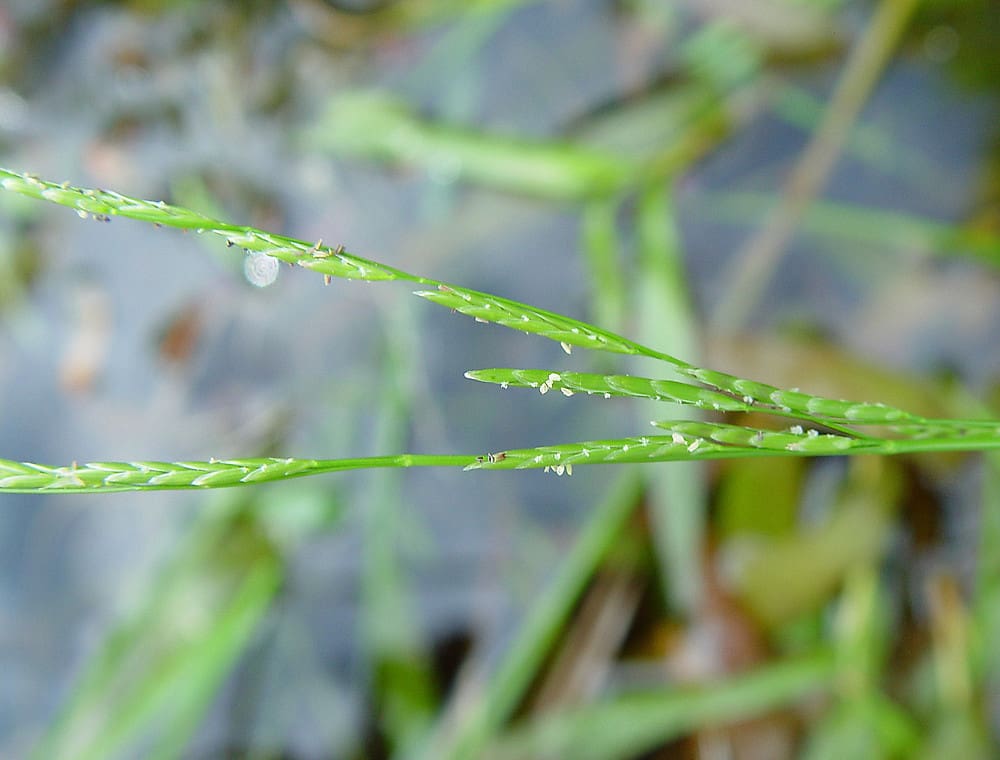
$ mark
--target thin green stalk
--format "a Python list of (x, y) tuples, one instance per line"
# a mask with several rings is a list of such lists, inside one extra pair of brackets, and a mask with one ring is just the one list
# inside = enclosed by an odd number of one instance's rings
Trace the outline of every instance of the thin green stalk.
[(474, 455), (434, 455), (403, 454), (399, 455), (324, 460), (284, 458), (266, 458), (172, 462), (152, 461), (87, 463), (82, 465), (51, 466), (0, 459), (0, 492), (15, 493), (102, 493), (143, 490), (191, 490), (238, 486), (348, 470), (379, 468), (400, 468), (420, 466), (466, 466), (476, 461)]
[(281, 458), (169, 462), (101, 462), (59, 467), (0, 459), (0, 493), (103, 493), (144, 490), (177, 490), (231, 487), (355, 469), (454, 466), (469, 469), (550, 469), (561, 475), (579, 465), (692, 461), (707, 459), (770, 456), (835, 456), (861, 454), (893, 455), (953, 451), (983, 451), (1000, 449), (1000, 429), (927, 429), (922, 437), (893, 439), (868, 436), (823, 433), (797, 425), (783, 432), (719, 423), (678, 420), (652, 423), (671, 432), (667, 435), (654, 435), (565, 443), (473, 455), (427, 455), (415, 454), (324, 460)]

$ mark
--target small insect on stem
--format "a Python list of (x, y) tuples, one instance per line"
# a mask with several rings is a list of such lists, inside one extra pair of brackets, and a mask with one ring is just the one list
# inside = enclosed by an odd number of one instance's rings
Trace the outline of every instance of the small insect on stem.
[(493, 464), (504, 460), (507, 456), (506, 452), (500, 452), (496, 453), (489, 453), (485, 456), (477, 456), (476, 461), (481, 464), (485, 462), (491, 464)]

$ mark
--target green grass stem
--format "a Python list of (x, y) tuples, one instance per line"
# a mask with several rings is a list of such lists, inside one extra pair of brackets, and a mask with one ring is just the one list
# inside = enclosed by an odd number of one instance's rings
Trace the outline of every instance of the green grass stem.
[[(540, 335), (560, 343), (567, 354), (574, 346), (662, 360), (681, 375), (707, 385), (708, 389), (679, 382), (613, 375), (509, 369), (481, 370), (468, 374), (472, 379), (558, 390), (565, 395), (581, 392), (664, 400), (720, 411), (759, 411), (788, 416), (835, 431), (833, 435), (796, 426), (785, 432), (680, 420), (666, 424), (671, 434), (555, 445), (480, 455), (441, 455), (411, 454), (339, 459), (265, 458), (170, 462), (151, 461), (101, 462), (59, 467), (0, 459), (0, 491), (77, 493), (227, 487), (354, 469), (457, 466), (467, 469), (501, 469), (548, 468), (560, 474), (579, 464), (684, 461), (710, 458), (773, 455), (837, 455), (851, 453), (895, 454), (928, 451), (1000, 449), (1000, 422), (928, 419), (885, 404), (828, 399), (702, 368), (619, 335), (575, 319), (504, 298), (415, 275), (327, 246), (217, 221), (175, 205), (134, 199), (118, 193), (59, 185), (0, 168), (0, 188), (74, 208), (82, 215), (104, 220), (119, 216), (224, 236), (231, 246), (263, 253), (330, 277), (370, 280), (401, 280), (434, 287), (416, 294), (476, 319)], [(888, 426), (897, 438), (865, 436), (849, 428), (862, 425)]]

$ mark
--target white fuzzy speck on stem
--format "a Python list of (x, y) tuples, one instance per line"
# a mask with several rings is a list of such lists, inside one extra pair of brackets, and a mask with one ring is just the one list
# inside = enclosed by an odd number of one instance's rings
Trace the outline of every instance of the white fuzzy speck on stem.
[(269, 286), (276, 281), (279, 271), (280, 264), (279, 260), (263, 252), (250, 252), (244, 260), (244, 273), (247, 280), (253, 285), (261, 288)]

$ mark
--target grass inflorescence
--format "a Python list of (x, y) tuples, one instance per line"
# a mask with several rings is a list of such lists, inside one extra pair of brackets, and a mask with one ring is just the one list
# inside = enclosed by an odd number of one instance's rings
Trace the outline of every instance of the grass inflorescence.
[[(763, 413), (800, 422), (780, 431), (731, 424), (697, 421), (653, 422), (667, 434), (567, 443), (481, 454), (437, 455), (405, 454), (364, 458), (324, 459), (269, 458), (171, 462), (102, 462), (58, 467), (0, 459), (0, 491), (73, 493), (229, 487), (351, 469), (423, 466), (459, 466), (465, 469), (540, 469), (571, 475), (573, 466), (604, 463), (644, 463), (756, 456), (823, 456), (861, 453), (884, 454), (1000, 448), (1000, 422), (989, 420), (930, 419), (887, 404), (829, 399), (700, 367), (586, 322), (498, 296), (414, 274), (345, 252), (343, 247), (305, 241), (249, 227), (222, 222), (181, 207), (133, 198), (116, 192), (52, 183), (27, 174), (0, 169), (0, 188), (73, 208), (81, 215), (105, 221), (117, 216), (221, 236), (230, 247), (268, 256), (330, 277), (371, 281), (405, 281), (424, 286), (416, 295), (474, 319), (545, 337), (559, 343), (567, 355), (575, 347), (654, 359), (664, 363), (685, 381), (540, 369), (488, 369), (466, 372), (468, 378), (497, 385), (534, 388), (543, 393), (649, 399), (696, 407), (716, 413)], [(859, 431), (866, 426), (878, 426), (879, 434)]]

